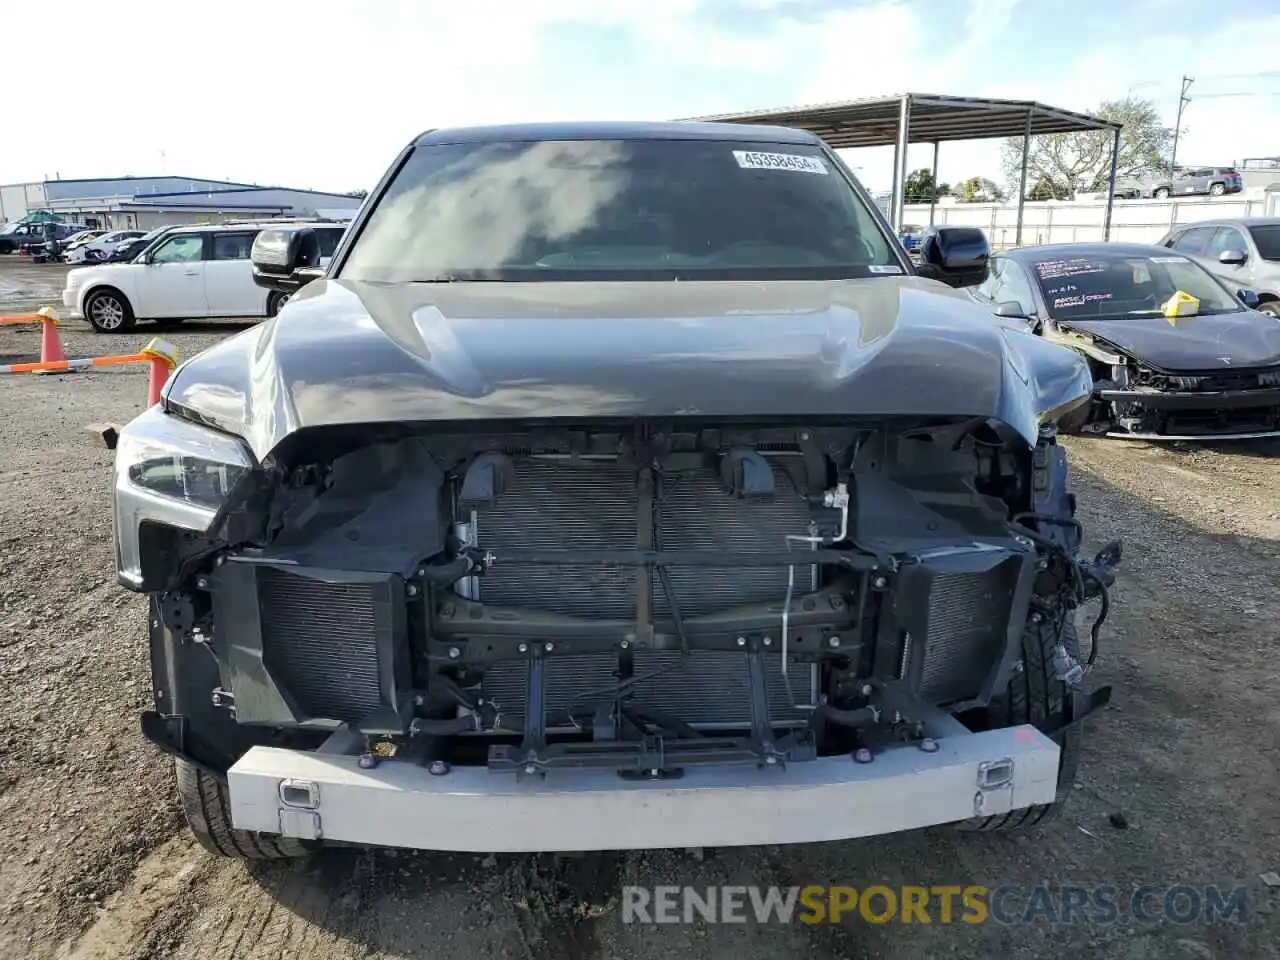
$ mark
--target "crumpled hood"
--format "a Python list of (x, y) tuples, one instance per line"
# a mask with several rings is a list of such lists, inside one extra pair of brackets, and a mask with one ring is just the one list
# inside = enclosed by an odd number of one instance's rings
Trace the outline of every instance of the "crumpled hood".
[(1113, 319), (1058, 321), (1060, 327), (1088, 335), (1111, 346), (1134, 359), (1166, 372), (1200, 372), (1212, 370), (1245, 369), (1280, 365), (1280, 322), (1266, 314), (1255, 311), (1240, 311), (1236, 313), (1183, 317), (1171, 321), (1163, 316), (1130, 317)]
[(260, 459), (294, 431), (319, 426), (417, 420), (470, 421), (706, 416), (715, 418), (869, 416), (968, 416), (1001, 418), (1033, 441), (1040, 412), (1090, 391), (1087, 366), (1073, 353), (1006, 326), (956, 291), (915, 277), (827, 282), (529, 283), (387, 284), (319, 279), (289, 301), (278, 317), (215, 346), (178, 368), (166, 391), (167, 405), (244, 437)]

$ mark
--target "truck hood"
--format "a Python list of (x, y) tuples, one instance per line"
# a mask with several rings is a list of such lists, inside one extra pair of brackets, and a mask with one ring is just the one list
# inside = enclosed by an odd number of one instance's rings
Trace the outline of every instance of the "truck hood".
[(1243, 310), (1234, 313), (1184, 317), (1171, 321), (1161, 316), (1090, 320), (1056, 321), (1061, 328), (1084, 334), (1110, 346), (1136, 360), (1159, 370), (1172, 373), (1232, 369), (1247, 369), (1280, 365), (1280, 322), (1265, 313)]
[(401, 284), (318, 279), (294, 296), (277, 317), (211, 348), (178, 368), (165, 391), (166, 408), (242, 436), (260, 460), (292, 433), (314, 427), (406, 421), (470, 421), (702, 417), (723, 418), (915, 416), (988, 417), (1004, 421), (1034, 443), (1041, 414), (1090, 395), (1088, 367), (1077, 355), (1003, 323), (960, 293), (933, 281), (910, 277), (825, 282), (618, 282)]

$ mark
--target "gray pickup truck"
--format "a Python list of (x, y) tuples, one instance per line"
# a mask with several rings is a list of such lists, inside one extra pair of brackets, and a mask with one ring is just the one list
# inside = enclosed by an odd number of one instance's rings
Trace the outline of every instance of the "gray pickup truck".
[[(980, 230), (944, 226), (924, 236), (917, 266), (837, 154), (808, 132), (746, 125), (609, 123), (432, 130), (411, 142), (373, 192), (325, 267), (315, 229), (302, 225), (262, 230), (251, 256), (259, 284), (293, 294), (276, 317), (204, 351), (175, 370), (160, 402), (121, 431), (114, 478), (119, 582), (148, 596), (153, 708), (142, 716), (144, 735), (177, 758), (178, 788), (190, 828), (211, 851), (242, 857), (294, 856), (328, 843), (484, 852), (576, 851), (791, 843), (865, 836), (951, 822), (980, 830), (1026, 827), (1052, 815), (1071, 793), (1086, 715), (1106, 702), (1110, 688), (1084, 689), (1120, 547), (1086, 560), (1056, 420), (1090, 401), (1093, 385), (1083, 358), (981, 308), (957, 288), (983, 281), (990, 251)], [(1102, 600), (1085, 651), (1077, 638), (1077, 613)]]

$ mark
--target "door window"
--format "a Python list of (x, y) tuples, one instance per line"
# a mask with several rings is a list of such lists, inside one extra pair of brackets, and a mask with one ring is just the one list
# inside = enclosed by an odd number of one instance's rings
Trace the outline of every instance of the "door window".
[(317, 231), (319, 246), (319, 253), (321, 258), (332, 257), (338, 243), (343, 235), (344, 231), (340, 229), (319, 229)]
[(229, 260), (249, 260), (254, 238), (253, 234), (220, 234), (213, 237), (212, 259), (216, 261)]
[(989, 270), (987, 278), (977, 288), (976, 292), (983, 297), (994, 302), (998, 302), (997, 296), (1003, 285), (1002, 275), (1005, 269), (1006, 261), (997, 258), (989, 261)]
[(193, 262), (201, 260), (203, 256), (203, 236), (198, 234), (177, 236), (170, 238), (158, 248), (152, 258), (153, 262), (160, 263), (172, 263)]
[(1220, 227), (1214, 234), (1207, 248), (1206, 255), (1210, 257), (1216, 258), (1225, 251), (1248, 252), (1243, 235), (1237, 229), (1230, 227)]
[(1206, 246), (1212, 237), (1215, 227), (1195, 227), (1187, 230), (1177, 236), (1172, 245), (1174, 249), (1193, 255), (1202, 255)]
[(1035, 298), (1030, 282), (1020, 267), (1012, 262), (1006, 262), (1001, 278), (1002, 283), (999, 302), (1015, 302), (1022, 308), (1024, 315), (1031, 317), (1036, 313)]

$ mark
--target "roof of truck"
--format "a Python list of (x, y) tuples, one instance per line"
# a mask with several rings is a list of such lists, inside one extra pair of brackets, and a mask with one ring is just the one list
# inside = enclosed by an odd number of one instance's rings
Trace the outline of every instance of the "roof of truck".
[(807, 131), (780, 126), (678, 121), (658, 122), (614, 121), (533, 123), (437, 129), (426, 131), (415, 140), (416, 145), (467, 142), (506, 142), (572, 140), (704, 140), (771, 143), (816, 144), (820, 142), (817, 136)]

